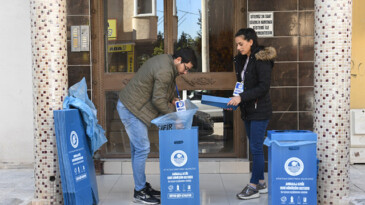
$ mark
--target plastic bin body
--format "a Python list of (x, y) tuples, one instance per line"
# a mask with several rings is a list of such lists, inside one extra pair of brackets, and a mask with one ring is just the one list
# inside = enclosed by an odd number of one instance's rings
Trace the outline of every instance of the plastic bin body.
[(159, 130), (160, 163), (160, 172), (161, 194), (161, 205), (196, 205), (200, 204), (199, 187), (199, 175), (198, 152), (198, 130), (196, 126), (191, 129), (165, 130)]
[(268, 136), (264, 144), (269, 146), (268, 153), (268, 181), (269, 193), (268, 197), (269, 205), (293, 204), (310, 205), (317, 204), (317, 168), (316, 147), (317, 135), (310, 131), (293, 130), (283, 131), (272, 130), (268, 132)]
[(203, 104), (209, 105), (226, 109), (231, 109), (235, 110), (239, 107), (237, 106), (231, 106), (233, 105), (227, 106), (227, 103), (232, 99), (230, 98), (218, 97), (216, 96), (202, 95), (201, 102)]
[(54, 111), (55, 128), (56, 134), (57, 148), (59, 161), (63, 195), (65, 205), (85, 205), (98, 204), (98, 192), (96, 180), (96, 175), (93, 160), (82, 120), (78, 109), (66, 109), (64, 110), (60, 110)]

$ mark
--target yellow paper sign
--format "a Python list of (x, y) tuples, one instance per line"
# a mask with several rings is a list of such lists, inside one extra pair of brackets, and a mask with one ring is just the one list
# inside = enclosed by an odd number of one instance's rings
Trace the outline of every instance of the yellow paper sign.
[(117, 20), (115, 19), (108, 19), (108, 40), (116, 40), (117, 36), (117, 28), (116, 30)]
[(134, 71), (134, 52), (128, 52), (128, 71), (129, 73), (133, 73)]

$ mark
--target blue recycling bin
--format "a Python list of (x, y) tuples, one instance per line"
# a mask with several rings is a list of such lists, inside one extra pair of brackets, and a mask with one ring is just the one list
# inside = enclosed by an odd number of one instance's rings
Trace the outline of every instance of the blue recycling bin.
[(94, 164), (90, 149), (89, 142), (88, 144), (84, 126), (78, 109), (66, 109), (64, 110), (58, 110), (54, 111), (54, 117), (56, 137), (57, 148), (63, 195), (65, 205), (87, 205), (98, 204), (99, 200)]
[(160, 175), (161, 197), (161, 205), (200, 205), (199, 186), (199, 172), (198, 149), (198, 127), (192, 127), (192, 129), (159, 130), (160, 164)]
[(317, 162), (316, 151), (317, 135), (311, 131), (299, 130), (269, 130), (264, 143), (268, 148), (268, 189), (269, 187), (268, 199), (269, 205), (293, 204), (310, 205), (317, 204)]

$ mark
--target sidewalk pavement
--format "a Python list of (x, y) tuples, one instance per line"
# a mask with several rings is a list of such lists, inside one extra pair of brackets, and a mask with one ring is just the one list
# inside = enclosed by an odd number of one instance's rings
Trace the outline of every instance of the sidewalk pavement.
[[(250, 174), (200, 174), (200, 193), (201, 205), (256, 205), (267, 204), (267, 194), (262, 194), (260, 198), (249, 200), (238, 200), (235, 196), (249, 180)], [(33, 169), (22, 169), (0, 169), (0, 205), (30, 205), (33, 198), (34, 190), (34, 176)], [(97, 180), (99, 189), (100, 205), (128, 204), (132, 204), (133, 183), (133, 179), (132, 175), (102, 175), (97, 177)], [(365, 205), (365, 164), (359, 165), (351, 165), (350, 170), (350, 195), (339, 204), (360, 205)], [(148, 175), (147, 178), (155, 188), (159, 188), (159, 175)]]

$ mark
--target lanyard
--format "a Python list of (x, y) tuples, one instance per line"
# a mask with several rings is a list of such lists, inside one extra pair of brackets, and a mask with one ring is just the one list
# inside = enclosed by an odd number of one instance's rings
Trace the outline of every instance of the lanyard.
[(245, 72), (246, 71), (249, 60), (249, 56), (248, 55), (244, 66), (241, 74), (242, 82), (244, 82)]
[(177, 84), (176, 85), (176, 91), (179, 99), (181, 102), (181, 100), (178, 89)]

